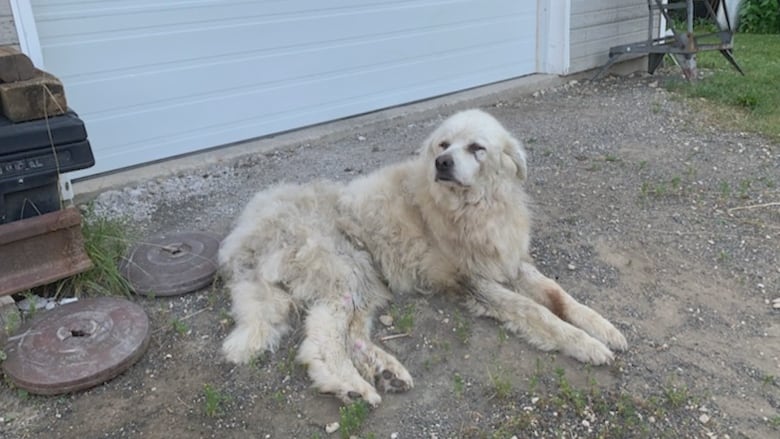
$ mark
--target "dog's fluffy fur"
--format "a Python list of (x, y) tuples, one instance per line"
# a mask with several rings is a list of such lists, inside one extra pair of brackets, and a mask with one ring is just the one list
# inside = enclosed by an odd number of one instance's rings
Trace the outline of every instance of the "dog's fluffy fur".
[(223, 351), (229, 361), (244, 363), (263, 350), (273, 350), (289, 328), (288, 320), (291, 309), (306, 309), (305, 334), (296, 359), (307, 366), (315, 387), (348, 402), (360, 397), (374, 406), (382, 400), (375, 388), (386, 391), (405, 391), (414, 385), (409, 373), (396, 358), (371, 342), (370, 335), (374, 312), (388, 303), (392, 293), (456, 293), (475, 314), (493, 317), (542, 350), (559, 350), (583, 362), (601, 365), (614, 359), (611, 349), (622, 350), (628, 346), (622, 334), (597, 312), (577, 302), (554, 281), (539, 273), (528, 254), (530, 218), (523, 185), (527, 170), (524, 147), (491, 116), (479, 110), (467, 110), (450, 117), (427, 138), (418, 157), (359, 178), (344, 186), (327, 181), (298, 185), (283, 185), (257, 193), (239, 218), (236, 227), (224, 241), (218, 255), (231, 290), (236, 327), (224, 342)]

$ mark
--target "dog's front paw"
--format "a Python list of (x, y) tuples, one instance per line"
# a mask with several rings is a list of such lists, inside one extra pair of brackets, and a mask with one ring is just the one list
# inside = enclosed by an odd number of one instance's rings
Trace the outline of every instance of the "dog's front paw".
[(613, 326), (609, 325), (611, 326), (605, 332), (603, 341), (612, 349), (619, 351), (623, 351), (627, 350), (628, 346), (627, 340), (619, 330)]
[(598, 340), (589, 336), (585, 336), (572, 345), (563, 347), (562, 352), (582, 362), (597, 365), (610, 364), (614, 359), (614, 355), (610, 349), (604, 344)]
[(588, 325), (586, 332), (599, 340), (610, 348), (619, 351), (625, 351), (628, 346), (627, 340), (619, 330), (613, 326), (610, 322), (603, 318), (600, 317), (594, 324)]

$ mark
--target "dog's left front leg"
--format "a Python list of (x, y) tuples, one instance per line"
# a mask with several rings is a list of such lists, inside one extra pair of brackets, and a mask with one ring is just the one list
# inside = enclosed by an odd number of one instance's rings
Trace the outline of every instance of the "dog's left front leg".
[(523, 263), (520, 271), (521, 275), (520, 282), (524, 291), (532, 295), (535, 300), (545, 306), (562, 319), (582, 329), (603, 342), (613, 349), (623, 351), (627, 349), (627, 341), (620, 331), (597, 312), (589, 307), (580, 303), (572, 297), (556, 282), (540, 273), (536, 267), (529, 263)]
[(503, 323), (510, 330), (519, 334), (535, 346), (545, 351), (558, 350), (583, 362), (599, 365), (612, 362), (613, 354), (608, 347), (582, 330), (558, 318), (547, 308), (533, 300), (508, 289), (499, 283), (485, 279), (470, 279), (462, 284), (469, 294), (466, 304), (474, 313), (495, 318)]

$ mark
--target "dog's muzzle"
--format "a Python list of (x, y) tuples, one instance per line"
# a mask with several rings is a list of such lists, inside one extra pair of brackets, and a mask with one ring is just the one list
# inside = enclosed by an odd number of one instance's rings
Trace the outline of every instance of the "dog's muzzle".
[(436, 176), (435, 177), (437, 181), (454, 181), (453, 173), (454, 169), (454, 161), (451, 155), (447, 154), (446, 155), (442, 155), (436, 158), (435, 161)]

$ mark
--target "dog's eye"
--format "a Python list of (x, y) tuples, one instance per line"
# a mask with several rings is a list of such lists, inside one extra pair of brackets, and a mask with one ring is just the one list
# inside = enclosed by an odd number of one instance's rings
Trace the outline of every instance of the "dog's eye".
[(471, 143), (468, 147), (469, 152), (474, 153), (478, 152), (479, 151), (484, 151), (485, 149), (486, 148), (477, 143)]
[(446, 141), (442, 141), (439, 145), (439, 147), (443, 149), (447, 149), (450, 145), (450, 143)]

